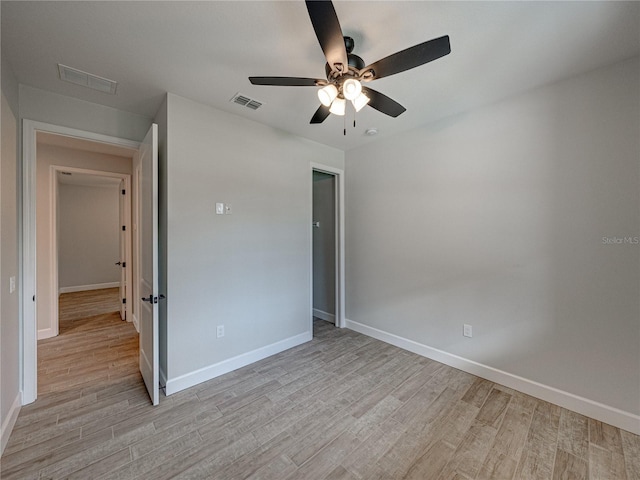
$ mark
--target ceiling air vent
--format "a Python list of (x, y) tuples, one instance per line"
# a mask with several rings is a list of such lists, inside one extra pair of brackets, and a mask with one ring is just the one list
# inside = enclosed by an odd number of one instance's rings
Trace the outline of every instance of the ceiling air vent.
[(113, 95), (116, 94), (117, 82), (86, 72), (66, 66), (62, 64), (58, 64), (58, 70), (60, 79), (74, 84), (83, 86), (105, 93)]
[(231, 100), (232, 102), (246, 107), (253, 110), (256, 110), (261, 107), (263, 103), (256, 100), (248, 97), (237, 92)]

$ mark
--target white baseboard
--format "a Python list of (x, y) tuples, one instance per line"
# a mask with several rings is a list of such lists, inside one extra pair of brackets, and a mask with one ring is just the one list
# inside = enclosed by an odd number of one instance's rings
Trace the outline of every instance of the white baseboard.
[(18, 417), (21, 407), (21, 395), (19, 391), (7, 415), (2, 423), (0, 433), (0, 455), (2, 455), (7, 444), (11, 433), (14, 426)]
[(139, 333), (139, 322), (137, 316), (134, 314), (132, 314), (131, 317), (131, 321), (133, 324), (137, 332)]
[(37, 340), (41, 340), (54, 337), (56, 336), (56, 334), (53, 328), (49, 327), (50, 328), (40, 329), (37, 332)]
[(119, 287), (121, 282), (110, 282), (106, 283), (94, 284), (74, 286), (64, 287), (59, 288), (59, 294), (76, 292), (103, 289)]
[(313, 308), (313, 316), (321, 319), (335, 324), (335, 315), (318, 309)]
[(346, 327), (363, 334), (469, 373), (565, 408), (636, 434), (640, 436), (640, 416), (549, 386), (446, 352), (351, 320), (346, 319)]
[(170, 395), (245, 366), (312, 340), (312, 332), (306, 332), (295, 336), (237, 356), (172, 379), (166, 380), (166, 395)]

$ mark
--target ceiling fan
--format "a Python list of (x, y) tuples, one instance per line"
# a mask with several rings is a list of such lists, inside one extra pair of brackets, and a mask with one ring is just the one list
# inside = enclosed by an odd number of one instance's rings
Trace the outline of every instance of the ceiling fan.
[(351, 101), (356, 111), (360, 111), (367, 104), (377, 110), (392, 117), (397, 117), (407, 109), (387, 96), (361, 84), (408, 70), (445, 56), (451, 52), (449, 39), (446, 35), (411, 47), (386, 57), (367, 66), (362, 58), (352, 53), (354, 46), (353, 38), (344, 36), (336, 13), (331, 0), (305, 0), (310, 19), (321, 47), (327, 60), (325, 69), (327, 80), (296, 77), (249, 77), (250, 82), (254, 85), (283, 86), (321, 86), (318, 95), (321, 105), (311, 119), (310, 124), (322, 123), (330, 114), (344, 115), (347, 101)]

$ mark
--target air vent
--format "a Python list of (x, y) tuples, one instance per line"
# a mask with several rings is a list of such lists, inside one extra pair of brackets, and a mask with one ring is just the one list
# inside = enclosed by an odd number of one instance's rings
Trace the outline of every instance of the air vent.
[(238, 93), (231, 99), (232, 102), (246, 107), (253, 110), (256, 110), (262, 106), (264, 103), (250, 98), (242, 94)]
[(66, 66), (62, 64), (58, 64), (59, 75), (61, 80), (93, 89), (105, 93), (113, 95), (116, 93), (117, 86), (117, 82), (86, 72)]

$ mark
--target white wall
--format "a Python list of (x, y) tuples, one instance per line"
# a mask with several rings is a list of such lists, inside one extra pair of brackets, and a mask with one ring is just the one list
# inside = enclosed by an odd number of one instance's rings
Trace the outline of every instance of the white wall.
[[(625, 62), (570, 79), (349, 152), (346, 161), (346, 207), (347, 315), (353, 327), (372, 332), (371, 327), (443, 352), (470, 360), (583, 398), (626, 413), (627, 427), (638, 429), (635, 415), (640, 414), (640, 244), (603, 244), (603, 237), (640, 237), (640, 70), (638, 57)], [(462, 337), (463, 323), (473, 324), (473, 339)]]
[[(167, 222), (167, 389), (170, 393), (276, 351), (311, 338), (311, 228), (311, 162), (328, 163), (343, 168), (344, 152), (169, 94), (167, 104), (168, 113), (166, 179)], [(215, 202), (232, 203), (232, 215), (215, 215)], [(216, 339), (216, 325), (225, 325), (225, 337)]]
[(109, 186), (92, 186), (65, 184), (59, 184), (58, 189), (59, 198), (58, 221), (59, 232), (58, 243), (58, 276), (60, 289), (71, 287), (77, 288), (115, 282), (120, 282), (121, 267), (114, 264), (120, 260), (120, 224), (119, 211), (120, 189), (117, 184)]
[(51, 243), (50, 239), (51, 225), (51, 194), (52, 176), (51, 165), (82, 168), (107, 172), (131, 174), (131, 159), (117, 156), (71, 149), (65, 147), (55, 146), (38, 143), (37, 147), (36, 190), (36, 254), (37, 258), (36, 287), (38, 293), (36, 297), (37, 309), (37, 328), (41, 337), (47, 335), (53, 327), (50, 308), (52, 296), (58, 292), (52, 292), (50, 287), (51, 271)]
[[(19, 259), (18, 236), (18, 204), (17, 200), (18, 170), (17, 154), (18, 150), (18, 126), (17, 122), (18, 110), (18, 86), (9, 67), (3, 59), (2, 72), (0, 114), (1, 133), (0, 168), (0, 430), (0, 455), (3, 451), (20, 408), (20, 378), (19, 347), (20, 343), (19, 320), (19, 303), (18, 299), (20, 280), (18, 273)], [(15, 292), (10, 292), (10, 277), (15, 277), (16, 287)]]

